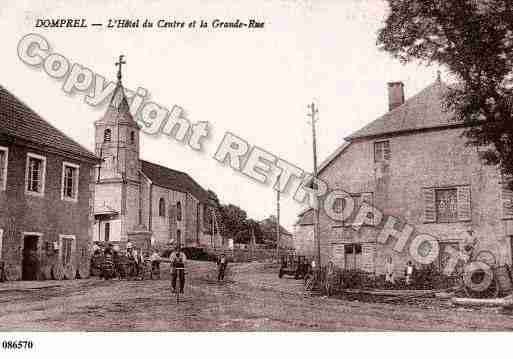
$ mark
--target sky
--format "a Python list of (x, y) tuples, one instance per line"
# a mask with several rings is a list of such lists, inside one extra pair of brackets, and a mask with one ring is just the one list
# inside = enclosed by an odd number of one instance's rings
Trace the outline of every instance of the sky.
[[(244, 209), (249, 217), (260, 220), (276, 212), (276, 195), (272, 187), (261, 184), (218, 163), (213, 156), (224, 135), (228, 131), (310, 173), (313, 167), (311, 130), (307, 116), (307, 105), (314, 101), (319, 109), (317, 128), (319, 163), (341, 145), (345, 137), (388, 111), (386, 82), (403, 81), (407, 99), (435, 80), (438, 67), (419, 64), (403, 65), (376, 47), (376, 33), (383, 25), (388, 9), (383, 0), (249, 1), (223, 0), (151, 1), (61, 0), (52, 1), (2, 0), (0, 7), (0, 28), (3, 46), (0, 58), (0, 83), (53, 125), (90, 150), (94, 147), (94, 124), (106, 109), (85, 104), (81, 93), (69, 95), (62, 91), (63, 81), (54, 79), (41, 70), (26, 65), (17, 56), (17, 44), (28, 33), (40, 34), (48, 40), (51, 50), (112, 80), (116, 77), (115, 63), (119, 54), (124, 54), (127, 62), (123, 70), (123, 83), (129, 88), (143, 87), (149, 91), (149, 99), (170, 109), (175, 105), (182, 106), (191, 122), (209, 121), (212, 135), (204, 142), (205, 150), (199, 153), (168, 136), (141, 135), (141, 158), (188, 173), (205, 188), (215, 190), (222, 203), (232, 203)], [(90, 23), (104, 23), (118, 18), (182, 21), (204, 20), (210, 24), (214, 20), (229, 21), (254, 19), (265, 23), (264, 29), (108, 29), (104, 27), (91, 27), (84, 29), (35, 28), (38, 19), (84, 18)], [(303, 206), (284, 193), (281, 200), (281, 223), (290, 230)]]

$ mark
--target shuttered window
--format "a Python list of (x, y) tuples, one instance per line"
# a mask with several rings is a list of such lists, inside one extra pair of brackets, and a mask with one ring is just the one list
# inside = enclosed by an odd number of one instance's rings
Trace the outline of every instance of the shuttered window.
[(448, 188), (423, 188), (424, 208), (424, 223), (449, 223), (461, 221), (471, 221), (471, 197), (470, 186), (467, 185)]
[(502, 187), (501, 195), (502, 211), (502, 215), (503, 219), (513, 219), (513, 191), (507, 187), (507, 184), (503, 184)]
[(457, 193), (458, 215), (458, 221), (471, 221), (471, 199), (470, 186), (458, 186), (457, 189)]
[(390, 144), (391, 143), (388, 140), (384, 141), (379, 141), (374, 143), (374, 161), (377, 162), (382, 162), (389, 161), (391, 157)]

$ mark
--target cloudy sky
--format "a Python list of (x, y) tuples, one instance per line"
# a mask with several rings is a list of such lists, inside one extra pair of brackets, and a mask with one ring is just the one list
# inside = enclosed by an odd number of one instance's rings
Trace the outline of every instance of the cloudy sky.
[[(110, 79), (115, 80), (114, 62), (121, 52), (126, 56), (124, 84), (130, 88), (142, 87), (149, 90), (151, 100), (169, 108), (176, 104), (184, 108), (192, 122), (209, 121), (213, 135), (205, 143), (205, 152), (198, 153), (169, 137), (142, 136), (140, 157), (191, 174), (202, 186), (215, 190), (223, 203), (233, 203), (245, 209), (250, 217), (261, 219), (275, 212), (275, 194), (271, 188), (257, 183), (221, 165), (212, 158), (226, 130), (308, 171), (312, 171), (311, 130), (307, 122), (307, 104), (314, 100), (319, 107), (318, 140), (319, 162), (342, 144), (344, 137), (387, 111), (386, 82), (404, 81), (407, 99), (435, 80), (437, 68), (414, 64), (405, 66), (378, 50), (375, 44), (377, 31), (382, 25), (388, 10), (383, 0), (250, 1), (229, 0), (144, 1), (68, 0), (53, 1), (3, 0), (0, 6), (0, 26), (3, 47), (0, 59), (0, 83), (54, 125), (88, 148), (93, 149), (93, 122), (102, 115), (104, 108), (94, 108), (84, 103), (82, 94), (66, 95), (62, 90), (62, 81), (51, 78), (44, 72), (27, 66), (17, 57), (17, 43), (28, 33), (41, 34), (47, 39), (53, 51)], [(41, 29), (34, 26), (38, 18), (70, 18), (86, 18), (89, 23), (107, 23), (109, 19), (121, 18), (178, 21), (204, 20), (209, 24), (215, 19), (229, 21), (254, 19), (265, 23), (264, 29), (107, 29), (103, 27), (80, 29)], [(282, 222), (290, 229), (302, 207), (285, 194), (282, 203)]]

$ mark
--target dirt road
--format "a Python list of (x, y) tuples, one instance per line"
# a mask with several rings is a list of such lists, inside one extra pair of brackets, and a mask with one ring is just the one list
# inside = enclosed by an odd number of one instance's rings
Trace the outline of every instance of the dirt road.
[(0, 283), (0, 330), (51, 331), (208, 331), (330, 330), (513, 330), (513, 314), (501, 313), (491, 310), (478, 311), (452, 307), (448, 305), (401, 305), (352, 301), (330, 298), (310, 297), (304, 295), (301, 281), (277, 278), (276, 269), (264, 264), (243, 264), (233, 265), (227, 283), (220, 284), (213, 280), (215, 268), (213, 263), (191, 262), (188, 267), (188, 280), (182, 302), (176, 304), (175, 297), (170, 294), (169, 276), (166, 271), (163, 280), (145, 281), (105, 281), (94, 279), (69, 281)]

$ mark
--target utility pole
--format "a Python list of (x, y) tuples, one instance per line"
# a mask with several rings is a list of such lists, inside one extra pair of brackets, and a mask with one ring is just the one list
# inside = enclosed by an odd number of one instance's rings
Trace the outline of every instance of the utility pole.
[(277, 234), (276, 243), (276, 257), (278, 264), (279, 262), (279, 255), (280, 235), (280, 186), (281, 173), (277, 178), (278, 189), (276, 190), (277, 194), (277, 211), (276, 230)]
[[(316, 131), (316, 126), (318, 110), (313, 102), (308, 106), (309, 111), (308, 115), (311, 119), (310, 123), (312, 128), (313, 158), (313, 164), (314, 170), (312, 183), (312, 187), (317, 186), (316, 182), (318, 174), (317, 163), (317, 154)], [(317, 202), (317, 206), (313, 208), (314, 212), (314, 241), (317, 247), (317, 268), (321, 269), (321, 247), (320, 242), (319, 219), (319, 204), (320, 200), (318, 197)]]

